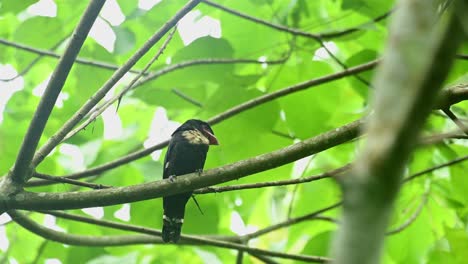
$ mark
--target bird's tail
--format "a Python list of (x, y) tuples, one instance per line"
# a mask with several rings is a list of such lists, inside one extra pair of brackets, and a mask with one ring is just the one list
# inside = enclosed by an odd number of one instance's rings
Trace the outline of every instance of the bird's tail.
[(165, 215), (163, 217), (162, 239), (162, 240), (167, 243), (171, 242), (176, 243), (177, 243), (180, 237), (182, 224), (183, 224), (183, 219), (172, 217), (174, 218), (172, 218)]

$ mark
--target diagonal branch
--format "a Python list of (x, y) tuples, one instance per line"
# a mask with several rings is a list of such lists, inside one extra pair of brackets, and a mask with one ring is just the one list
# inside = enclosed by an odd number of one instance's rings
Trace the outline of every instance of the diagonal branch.
[(61, 193), (38, 193), (22, 192), (12, 196), (4, 197), (0, 204), (4, 206), (3, 210), (16, 209), (42, 210), (49, 209), (69, 209), (111, 205), (144, 200), (166, 196), (237, 179), (263, 171), (275, 168), (333, 147), (356, 137), (363, 120), (358, 120), (342, 127), (278, 150), (217, 168), (205, 171), (201, 175), (194, 173), (183, 176), (179, 176), (175, 182), (164, 180), (126, 187), (121, 187), (90, 191)]
[[(40, 60), (44, 55), (41, 54), (35, 58), (23, 69), (13, 77), (6, 79), (0, 79), (0, 81), (4, 82), (8, 82), (13, 81), (18, 78), (24, 75), (32, 69)], [(58, 48), (68, 37), (68, 36), (62, 39), (52, 47), (52, 50), (54, 50)], [(11, 43), (14, 48), (16, 43), (10, 42), (6, 40), (0, 38), (0, 44), (4, 44), (5, 42), (10, 43)], [(56, 54), (58, 59), (59, 57), (60, 59), (60, 55)], [(79, 59), (77, 57), (75, 61)]]
[(97, 110), (92, 113), (92, 118), (88, 118), (87, 120), (71, 131), (64, 137), (62, 141), (64, 141), (72, 137), (87, 126), (90, 123), (96, 119), (96, 117), (103, 113), (113, 102), (118, 101), (116, 109), (118, 110), (123, 95), (128, 91), (134, 87), (135, 83), (144, 75), (145, 75), (148, 70), (153, 64), (162, 54), (172, 39), (176, 31), (177, 27), (175, 25), (173, 29), (169, 34), (168, 37), (151, 60), (147, 63), (142, 71), (132, 79), (120, 93), (107, 102), (106, 102)]
[(55, 104), (55, 102), (62, 88), (74, 62), (87, 36), (105, 1), (106, 0), (92, 0), (88, 6), (79, 23), (63, 55), (53, 73), (34, 115), (22, 144), (14, 166), (9, 176), (14, 181), (21, 184), (25, 182), (31, 177), (33, 156), (47, 121)]

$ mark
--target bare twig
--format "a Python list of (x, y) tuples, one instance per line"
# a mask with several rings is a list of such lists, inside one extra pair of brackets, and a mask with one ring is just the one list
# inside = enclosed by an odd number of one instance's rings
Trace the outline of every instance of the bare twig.
[(195, 99), (185, 94), (181, 91), (175, 88), (174, 87), (171, 91), (178, 96), (184, 100), (198, 107), (203, 107), (203, 104), (199, 102)]
[(266, 234), (276, 230), (294, 225), (304, 221), (311, 220), (323, 213), (336, 208), (342, 205), (342, 201), (339, 202), (332, 205), (318, 210), (309, 214), (294, 218), (291, 218), (282, 222), (275, 224), (257, 231), (249, 234), (247, 234), (241, 237), (242, 240), (249, 240)]

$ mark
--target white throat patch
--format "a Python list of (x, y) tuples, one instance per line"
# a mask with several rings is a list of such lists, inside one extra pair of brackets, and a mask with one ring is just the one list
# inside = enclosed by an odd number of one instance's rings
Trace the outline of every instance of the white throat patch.
[(194, 144), (200, 144), (209, 145), (209, 139), (199, 131), (195, 129), (196, 130), (188, 130), (183, 132), (182, 135), (189, 143)]

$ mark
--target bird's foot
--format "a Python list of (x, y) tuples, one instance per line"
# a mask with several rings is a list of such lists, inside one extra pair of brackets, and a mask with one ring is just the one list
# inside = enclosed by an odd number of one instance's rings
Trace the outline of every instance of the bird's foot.
[(175, 181), (175, 177), (176, 179), (175, 175), (170, 175), (168, 178), (168, 180), (172, 183), (176, 182)]
[(197, 171), (196, 169), (196, 173), (199, 175), (197, 176), (201, 176), (201, 175), (203, 171), (203, 169), (199, 169)]

